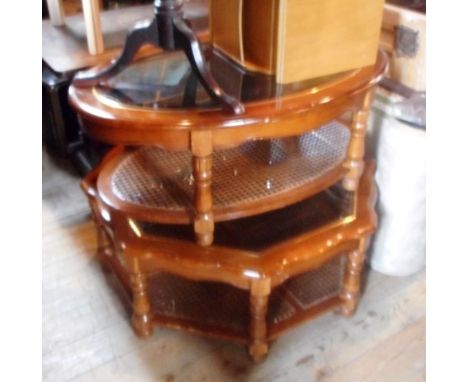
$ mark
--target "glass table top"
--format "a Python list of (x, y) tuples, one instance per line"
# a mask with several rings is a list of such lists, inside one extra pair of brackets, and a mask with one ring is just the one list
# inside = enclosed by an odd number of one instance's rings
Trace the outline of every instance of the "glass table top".
[[(141, 59), (133, 63), (116, 76), (100, 83), (97, 87), (99, 94), (111, 100), (128, 106), (158, 109), (163, 108), (215, 108), (219, 106), (217, 102), (210, 98), (194, 74), (188, 61), (182, 51), (166, 52)], [(225, 92), (239, 99), (243, 103), (268, 99), (276, 97), (282, 97), (301, 91), (308, 90), (334, 79), (344, 75), (344, 73), (282, 85), (276, 83), (274, 76), (256, 72), (250, 72), (233, 62), (217, 51), (212, 51), (208, 64), (215, 79)]]

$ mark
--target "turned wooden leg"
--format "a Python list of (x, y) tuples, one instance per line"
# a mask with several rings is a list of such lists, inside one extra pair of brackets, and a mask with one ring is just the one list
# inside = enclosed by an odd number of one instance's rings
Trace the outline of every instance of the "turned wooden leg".
[(194, 229), (196, 236), (197, 244), (204, 246), (208, 246), (212, 244), (214, 231), (214, 221), (212, 209), (212, 194), (211, 190), (212, 176), (212, 149), (211, 132), (205, 132), (192, 132), (192, 139), (193, 168), (194, 176), (194, 200), (195, 210)]
[(365, 137), (370, 106), (373, 96), (373, 91), (371, 90), (366, 93), (363, 101), (362, 108), (353, 114), (353, 119), (351, 132), (351, 136), (346, 159), (344, 165), (349, 170), (343, 181), (343, 187), (348, 191), (356, 191), (358, 187), (360, 178), (362, 174), (364, 167)]
[(343, 292), (340, 294), (343, 301), (340, 312), (343, 316), (351, 316), (356, 310), (360, 295), (361, 287), (361, 276), (364, 263), (366, 250), (369, 242), (368, 238), (364, 238), (360, 240), (359, 248), (351, 252), (348, 256), (346, 267), (346, 271), (343, 288)]
[(102, 269), (104, 273), (110, 273), (111, 269), (107, 262), (109, 258), (112, 254), (111, 244), (107, 235), (102, 225), (95, 221), (96, 228), (97, 232), (97, 256)]
[(148, 294), (148, 286), (147, 275), (140, 273), (130, 273), (130, 282), (133, 295), (133, 306), (132, 323), (134, 330), (139, 337), (148, 337), (152, 333), (151, 310)]
[(87, 194), (90, 207), (91, 211), (92, 218), (94, 222), (96, 230), (97, 246), (97, 258), (101, 267), (102, 271), (105, 273), (110, 273), (111, 270), (106, 260), (112, 255), (111, 244), (100, 218), (99, 212), (99, 208), (96, 199), (92, 195)]
[(268, 352), (267, 333), (267, 325), (266, 318), (268, 306), (268, 302), (270, 291), (270, 279), (260, 279), (252, 282), (250, 294), (250, 338), (249, 353), (255, 362), (259, 362), (263, 360)]

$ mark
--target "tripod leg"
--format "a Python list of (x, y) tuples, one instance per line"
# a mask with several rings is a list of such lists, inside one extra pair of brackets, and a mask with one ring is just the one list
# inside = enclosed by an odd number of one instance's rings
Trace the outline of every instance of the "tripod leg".
[(240, 114), (244, 112), (244, 107), (240, 101), (224, 92), (213, 77), (207, 66), (200, 44), (196, 36), (192, 30), (182, 18), (178, 17), (173, 19), (174, 27), (174, 35), (176, 48), (183, 49), (192, 67), (200, 81), (210, 96), (222, 103), (222, 105), (232, 111), (236, 114)]
[(192, 71), (190, 73), (186, 83), (188, 83), (187, 84), (184, 90), (184, 94), (182, 103), (183, 107), (191, 107), (195, 106), (196, 102), (197, 88), (199, 82), (198, 81), (196, 74)]
[(158, 40), (158, 35), (157, 28), (154, 20), (137, 24), (128, 34), (121, 55), (108, 66), (99, 72), (87, 71), (77, 73), (74, 79), (74, 85), (86, 87), (87, 86), (93, 86), (102, 80), (107, 79), (121, 72), (131, 61), (143, 44), (150, 43), (157, 46)]

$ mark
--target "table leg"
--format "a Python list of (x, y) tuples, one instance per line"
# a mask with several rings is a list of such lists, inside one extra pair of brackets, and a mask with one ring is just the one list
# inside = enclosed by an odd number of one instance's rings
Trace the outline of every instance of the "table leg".
[(102, 271), (106, 274), (111, 272), (111, 269), (108, 263), (109, 259), (111, 258), (112, 254), (111, 244), (104, 229), (101, 224), (96, 221), (95, 222), (97, 233), (97, 244), (98, 248), (97, 252), (98, 260), (100, 264)]
[(361, 289), (361, 275), (365, 259), (365, 255), (369, 242), (369, 238), (361, 238), (358, 248), (350, 253), (348, 256), (346, 267), (346, 272), (344, 282), (343, 291), (341, 295), (343, 302), (340, 313), (345, 316), (351, 316), (356, 310), (360, 295)]
[(214, 221), (212, 209), (212, 192), (211, 188), (212, 180), (212, 136), (211, 131), (198, 131), (191, 134), (191, 148), (193, 156), (194, 192), (195, 215), (194, 222), (194, 229), (196, 236), (197, 243), (202, 246), (208, 246), (212, 244), (214, 235)]
[(356, 191), (358, 187), (360, 178), (364, 169), (364, 165), (365, 137), (370, 106), (373, 98), (373, 90), (369, 90), (365, 96), (361, 108), (353, 114), (353, 119), (351, 133), (351, 138), (348, 149), (345, 165), (348, 170), (348, 172), (343, 181), (343, 187), (348, 191)]
[(82, 0), (82, 4), (84, 17), (85, 21), (87, 39), (89, 54), (96, 55), (104, 52), (104, 44), (101, 27), (100, 16), (100, 9), (98, 0)]
[(133, 310), (132, 319), (131, 319), (134, 330), (139, 337), (147, 337), (151, 335), (152, 331), (151, 307), (148, 292), (148, 276), (139, 270), (138, 260), (132, 258), (130, 269), (130, 281), (133, 297)]
[(268, 301), (271, 290), (270, 283), (270, 279), (253, 280), (250, 291), (250, 338), (249, 353), (255, 362), (259, 362), (265, 358), (268, 352), (267, 333), (267, 324), (266, 319), (268, 307)]

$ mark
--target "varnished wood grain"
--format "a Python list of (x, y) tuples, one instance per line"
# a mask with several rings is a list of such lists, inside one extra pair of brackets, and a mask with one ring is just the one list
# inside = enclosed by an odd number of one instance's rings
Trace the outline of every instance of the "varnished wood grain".
[[(151, 218), (151, 211), (142, 211), (143, 222), (136, 222), (134, 212), (140, 207), (131, 205), (133, 212), (121, 204), (113, 202), (114, 190), (109, 176), (113, 173), (111, 163), (120, 164), (119, 154), (112, 152), (104, 159), (101, 173), (93, 172), (83, 181), (82, 186), (95, 212), (98, 232), (104, 227), (112, 242), (113, 258), (122, 253), (126, 266), (117, 265), (116, 276), (130, 280), (130, 294), (133, 300), (132, 323), (139, 336), (149, 336), (152, 324), (167, 326), (203, 334), (216, 335), (223, 339), (237, 337), (249, 342), (249, 352), (255, 362), (263, 359), (268, 350), (269, 331), (275, 328), (275, 317), (268, 323), (267, 318), (270, 289), (305, 273), (317, 272), (344, 253), (350, 253), (350, 265), (346, 272), (341, 300), (333, 300), (340, 294), (343, 275), (339, 270), (340, 262), (335, 267), (341, 276), (333, 280), (333, 291), (318, 297), (317, 304), (298, 302), (292, 312), (293, 316), (274, 335), (341, 303), (346, 314), (352, 314), (357, 306), (360, 284), (360, 273), (364, 257), (363, 239), (372, 234), (376, 227), (374, 207), (375, 189), (373, 180), (374, 166), (371, 162), (367, 166), (363, 182), (359, 182), (364, 166), (363, 160), (365, 124), (373, 87), (386, 69), (385, 55), (380, 55), (376, 66), (348, 73), (324, 83), (320, 87), (283, 97), (267, 99), (247, 104), (246, 114), (238, 117), (233, 126), (229, 125), (231, 116), (217, 110), (160, 110), (142, 109), (102, 103), (94, 90), (70, 87), (70, 99), (79, 112), (89, 133), (95, 122), (97, 131), (110, 127), (106, 120), (114, 112), (121, 113), (122, 120), (116, 118), (111, 120), (112, 125), (121, 127), (125, 120), (132, 121), (132, 131), (138, 129), (138, 112), (143, 110), (153, 120), (158, 117), (160, 124), (155, 130), (154, 142), (144, 142), (157, 145), (168, 142), (166, 132), (177, 132), (182, 136), (189, 136), (194, 181), (193, 222), (196, 242), (178, 237), (168, 238), (161, 234), (145, 231), (144, 225), (148, 222), (161, 222), (161, 214)], [(327, 122), (350, 111), (355, 113), (346, 168), (350, 171), (345, 178), (353, 186), (347, 188), (355, 192), (355, 208), (333, 224), (315, 227), (259, 249), (255, 248), (237, 249), (236, 245), (212, 244), (214, 237), (214, 218), (212, 190), (212, 154), (215, 148), (215, 137), (218, 131), (241, 131), (243, 140), (259, 138), (266, 133), (272, 136), (295, 135), (299, 126), (306, 131), (319, 127), (317, 120), (311, 124), (309, 118), (317, 116)], [(206, 301), (194, 304), (184, 300), (195, 287), (206, 282), (217, 282), (220, 288), (225, 284), (242, 289), (250, 289), (250, 324), (242, 323), (240, 333), (233, 335), (232, 328), (224, 329), (233, 318), (224, 316), (212, 322), (213, 311), (197, 311)], [(165, 297), (164, 308), (150, 318), (150, 309), (146, 278), (162, 272), (181, 278)], [(296, 199), (290, 199), (281, 206), (289, 207), (309, 195), (291, 192)], [(180, 124), (169, 124), (163, 117), (182, 119)], [(257, 226), (254, 230), (263, 236), (266, 226)], [(264, 202), (258, 201), (260, 213), (268, 202), (267, 197)], [(235, 207), (243, 217), (248, 215), (240, 205)], [(297, 215), (287, 216), (287, 221), (295, 222)], [(174, 139), (174, 145), (179, 145), (186, 139)], [(270, 224), (274, 225), (282, 223), (273, 217)], [(225, 144), (231, 143), (231, 137), (227, 134)], [(166, 213), (168, 219), (173, 216), (169, 209)], [(274, 126), (283, 128), (282, 134)], [(255, 123), (254, 115), (261, 118)], [(174, 308), (165, 307), (172, 302)], [(227, 220), (233, 216), (221, 216)]]
[(278, 77), (278, 83), (288, 83), (296, 81), (302, 78), (311, 78), (374, 64), (378, 45), (384, 0), (280, 0), (286, 4), (280, 5), (284, 10), (283, 23), (278, 25), (278, 35), (285, 35), (281, 39), (283, 46), (278, 46), (278, 57), (276, 61)]
[(297, 135), (314, 129), (346, 112), (360, 107), (366, 92), (379, 82), (387, 67), (387, 61), (384, 53), (380, 51), (376, 65), (345, 73), (310, 89), (303, 90), (284, 97), (272, 97), (264, 100), (245, 103), (245, 112), (240, 116), (228, 113), (218, 108), (212, 109), (157, 109), (145, 108), (111, 104), (94, 88), (79, 88), (72, 85), (69, 90), (69, 101), (79, 114), (85, 130), (92, 138), (113, 144), (144, 145), (152, 144), (162, 146), (169, 150), (178, 150), (189, 149), (189, 131), (209, 129), (213, 131), (213, 142), (216, 147), (231, 147), (251, 139), (256, 139)]
[(243, 62), (242, 31), (241, 17), (242, 13), (242, 0), (226, 0), (221, 2), (210, 0), (210, 41), (212, 41), (214, 45), (218, 47), (223, 51), (232, 56), (237, 57)]
[(343, 186), (349, 191), (355, 191), (358, 186), (360, 177), (364, 167), (365, 138), (369, 113), (373, 96), (373, 89), (370, 89), (366, 94), (359, 110), (356, 111), (353, 116), (352, 131), (351, 140), (348, 149), (347, 159), (344, 166), (348, 168), (348, 173), (343, 181)]
[[(354, 219), (340, 219), (323, 227), (311, 230), (260, 249), (237, 249), (233, 246), (219, 244), (208, 247), (202, 247), (188, 239), (183, 240), (144, 233), (140, 227), (135, 232), (135, 223), (122, 212), (105, 204), (93, 189), (95, 185), (90, 184), (91, 191), (86, 192), (92, 203), (97, 203), (100, 211), (99, 221), (119, 236), (115, 238), (117, 246), (122, 245), (140, 255), (140, 266), (148, 273), (164, 270), (183, 277), (195, 280), (209, 280), (229, 283), (240, 288), (248, 288), (250, 278), (254, 278), (261, 274), (270, 277), (272, 285), (276, 286), (291, 276), (319, 267), (337, 253), (357, 248), (357, 241), (364, 235), (370, 235), (376, 227), (376, 216), (373, 208), (376, 196), (375, 187), (372, 180), (374, 167), (368, 166), (359, 195)], [(87, 178), (84, 183), (92, 183)]]
[(145, 341), (137, 339), (128, 323), (128, 317), (115, 293), (107, 286), (95, 258), (96, 248), (95, 229), (89, 217), (89, 208), (85, 198), (79, 189), (79, 179), (56, 165), (45, 154), (43, 168), (43, 379), (47, 382), (86, 382), (116, 380), (123, 382), (156, 380), (163, 381), (247, 381), (254, 382), (322, 379), (337, 382), (346, 382), (350, 380), (415, 382), (425, 380), (425, 272), (403, 278), (389, 277), (370, 271), (364, 295), (355, 316), (349, 320), (338, 315), (328, 314), (285, 334), (272, 344), (269, 356), (263, 363), (253, 366), (244, 350), (237, 345), (199, 337), (177, 331), (162, 329)]
[(211, 131), (197, 131), (191, 133), (191, 150), (193, 158), (194, 194), (194, 203), (196, 215), (194, 219), (194, 229), (197, 239), (197, 243), (203, 246), (207, 246), (211, 245), (213, 241), (214, 225), (212, 193), (211, 185), (212, 181), (212, 154), (213, 148)]
[(268, 327), (266, 322), (266, 318), (268, 306), (268, 297), (271, 291), (270, 284), (270, 279), (253, 280), (250, 291), (250, 311), (251, 315), (250, 322), (250, 332), (251, 342), (249, 346), (249, 352), (253, 359), (258, 362), (264, 359), (268, 351), (267, 334)]

